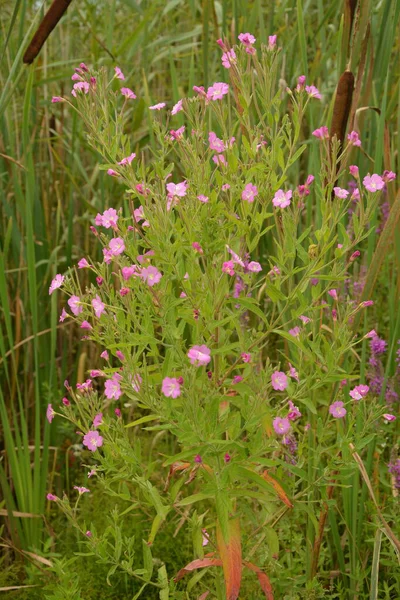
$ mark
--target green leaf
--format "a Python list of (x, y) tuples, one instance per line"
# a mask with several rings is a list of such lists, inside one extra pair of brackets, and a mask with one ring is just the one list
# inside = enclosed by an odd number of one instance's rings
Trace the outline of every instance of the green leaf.
[(187, 506), (195, 503), (201, 501), (214, 497), (214, 493), (198, 493), (187, 497), (183, 499), (177, 503), (177, 506)]
[(154, 565), (153, 564), (153, 560), (151, 550), (148, 544), (145, 540), (142, 540), (143, 558), (144, 563), (144, 567), (146, 570), (146, 579), (151, 580)]
[(157, 415), (146, 415), (124, 426), (127, 428), (133, 427), (135, 426), (155, 420), (160, 419), (161, 417)]

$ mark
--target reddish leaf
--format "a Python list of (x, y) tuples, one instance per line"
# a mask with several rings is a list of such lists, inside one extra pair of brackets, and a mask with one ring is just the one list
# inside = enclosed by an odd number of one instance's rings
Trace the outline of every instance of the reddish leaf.
[(165, 486), (164, 491), (167, 491), (170, 483), (171, 478), (178, 472), (181, 471), (186, 471), (191, 465), (191, 463), (178, 461), (171, 465), (169, 471)]
[(175, 577), (174, 580), (176, 582), (183, 578), (186, 574), (196, 569), (214, 566), (222, 566), (222, 561), (219, 559), (206, 558), (202, 559), (197, 559), (193, 561), (180, 570)]
[(228, 540), (225, 541), (219, 522), (217, 525), (217, 543), (220, 556), (222, 560), (226, 591), (226, 600), (237, 600), (240, 590), (242, 570), (241, 540), (239, 518), (228, 522)]
[(277, 493), (279, 497), (284, 503), (284, 504), (290, 508), (293, 508), (293, 505), (286, 494), (281, 485), (265, 471), (264, 471), (262, 475), (265, 481), (266, 481), (272, 485)]
[(208, 591), (204, 592), (201, 596), (199, 596), (198, 600), (206, 600), (206, 599), (208, 596), (210, 592)]
[(273, 591), (270, 581), (267, 575), (257, 566), (250, 562), (244, 561), (243, 564), (252, 571), (256, 573), (258, 580), (267, 600), (274, 600)]

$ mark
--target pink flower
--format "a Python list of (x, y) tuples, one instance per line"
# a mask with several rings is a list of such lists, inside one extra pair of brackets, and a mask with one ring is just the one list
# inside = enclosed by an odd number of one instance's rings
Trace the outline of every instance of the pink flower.
[(185, 126), (184, 125), (182, 126), (176, 130), (170, 130), (171, 142), (172, 141), (182, 138), (185, 130)]
[(63, 275), (59, 274), (57, 274), (54, 279), (53, 279), (49, 288), (49, 295), (51, 295), (56, 289), (60, 288), (63, 283), (65, 278)]
[(82, 258), (78, 263), (78, 268), (81, 269), (90, 267), (90, 265), (86, 259), (84, 258)]
[(143, 206), (142, 205), (135, 209), (134, 208), (133, 214), (135, 221), (136, 222), (140, 222), (140, 221), (145, 219)]
[(96, 220), (96, 224), (101, 225), (107, 229), (113, 227), (111, 228), (115, 228), (117, 224), (118, 219), (118, 215), (116, 209), (110, 208), (103, 212), (103, 215), (97, 215)]
[(90, 493), (90, 490), (87, 488), (83, 486), (74, 486), (74, 490), (75, 488), (79, 493), (81, 495), (85, 493)]
[(234, 266), (234, 262), (231, 260), (224, 262), (222, 268), (222, 272), (229, 274), (230, 276), (234, 276), (235, 274)]
[(388, 413), (384, 413), (386, 414), (383, 414), (383, 418), (388, 422), (390, 422), (395, 421), (397, 417), (394, 415)]
[(215, 155), (212, 157), (212, 161), (217, 165), (224, 165), (226, 166), (228, 164), (223, 154), (217, 154), (219, 155)]
[(184, 181), (177, 184), (172, 183), (168, 183), (166, 186), (168, 193), (169, 196), (174, 197), (185, 197), (187, 193), (187, 187), (188, 185), (186, 181)]
[(121, 254), (124, 252), (125, 248), (124, 240), (121, 238), (117, 237), (110, 240), (109, 244), (109, 248), (113, 256), (116, 256)]
[(299, 410), (298, 407), (295, 406), (291, 400), (288, 401), (289, 405), (289, 411), (287, 417), (290, 421), (294, 421), (302, 416), (302, 414)]
[(355, 131), (351, 131), (350, 134), (348, 134), (347, 138), (351, 145), (360, 147), (361, 145), (361, 141), (359, 138), (359, 134)]
[(393, 171), (385, 170), (382, 175), (383, 180), (387, 183), (388, 182), (390, 182), (396, 179), (396, 175)]
[(312, 86), (305, 86), (306, 91), (312, 99), (313, 98), (321, 99), (322, 97), (319, 91), (315, 86), (311, 85)]
[(276, 371), (272, 373), (271, 378), (271, 383), (273, 388), (278, 391), (284, 391), (288, 386), (288, 379), (285, 373), (280, 371)]
[(356, 178), (360, 177), (359, 176), (359, 170), (358, 166), (354, 165), (350, 165), (349, 167), (349, 171), (352, 176)]
[(250, 183), (248, 183), (245, 187), (242, 193), (242, 200), (246, 201), (250, 203), (254, 202), (255, 197), (258, 195), (258, 187)]
[(81, 391), (84, 392), (88, 391), (92, 386), (92, 382), (91, 379), (87, 379), (85, 382), (76, 384), (76, 388)]
[(150, 265), (150, 266), (143, 268), (140, 275), (144, 282), (145, 281), (151, 287), (152, 287), (160, 281), (162, 276), (162, 273), (158, 271), (159, 270), (155, 267)]
[(309, 317), (302, 315), (300, 315), (299, 319), (301, 320), (303, 324), (307, 324), (312, 321), (311, 320)]
[(365, 385), (359, 385), (355, 387), (349, 393), (350, 396), (355, 400), (360, 400), (368, 394), (369, 390), (369, 386)]
[(203, 86), (193, 86), (193, 91), (195, 91), (199, 96), (203, 97), (207, 97)]
[(119, 173), (113, 169), (111, 169), (111, 168), (107, 170), (107, 174), (110, 176), (115, 177), (119, 177)]
[(384, 186), (384, 181), (379, 175), (375, 174), (371, 175), (368, 175), (364, 177), (363, 182), (364, 185), (368, 191), (373, 193), (377, 191), (382, 190)]
[(149, 107), (150, 110), (155, 110), (159, 111), (165, 107), (166, 105), (166, 103), (165, 102), (161, 102)]
[(374, 304), (374, 301), (370, 300), (368, 300), (360, 303), (359, 307), (362, 308), (364, 308), (375, 305)]
[(121, 417), (121, 413), (122, 414), (120, 409), (118, 408), (117, 407), (114, 411), (114, 412), (117, 417), (117, 418)]
[(154, 256), (155, 253), (154, 250), (149, 250), (142, 255), (138, 255), (136, 258), (137, 260), (141, 265), (150, 263), (150, 256)]
[(47, 410), (46, 413), (46, 417), (49, 423), (51, 423), (55, 415), (55, 413), (52, 407), (52, 404), (48, 404)]
[(319, 139), (328, 139), (329, 137), (329, 131), (327, 126), (321, 126), (321, 127), (317, 129), (312, 132), (312, 135), (318, 138)]
[(253, 45), (256, 41), (256, 39), (252, 34), (248, 33), (243, 33), (239, 34), (238, 38), (241, 43), (246, 46)]
[(276, 45), (277, 39), (277, 35), (270, 35), (268, 39), (268, 50), (272, 51), (273, 50), (274, 50)]
[(136, 153), (131, 153), (130, 155), (124, 158), (120, 161), (117, 163), (122, 166), (130, 165), (136, 157)]
[(81, 325), (80, 328), (84, 329), (85, 330), (91, 330), (92, 328), (91, 324), (86, 320), (84, 320)]
[(349, 195), (349, 191), (348, 191), (345, 189), (339, 187), (335, 187), (333, 188), (334, 192), (334, 195), (339, 198), (344, 199)]
[(292, 196), (292, 192), (293, 191), (289, 190), (285, 193), (282, 189), (279, 189), (275, 194), (273, 199), (272, 202), (275, 207), (284, 208), (288, 207), (290, 205)]
[[(202, 529), (202, 546), (204, 547), (208, 545), (209, 541), (208, 534), (206, 529)], [(201, 460), (200, 461), (201, 463)]]
[(59, 318), (59, 322), (63, 322), (68, 315), (68, 314), (65, 309), (66, 308), (63, 308), (61, 314)]
[(243, 353), (242, 352), (241, 357), (244, 363), (250, 363), (251, 361), (251, 354), (249, 353)]
[(137, 265), (130, 265), (132, 266), (122, 267), (121, 272), (122, 276), (125, 281), (127, 281), (133, 276), (139, 276), (138, 267)]
[(353, 262), (355, 260), (360, 257), (361, 253), (361, 252), (357, 250), (358, 251), (353, 252), (351, 256), (350, 257), (349, 262)]
[(131, 89), (126, 87), (122, 87), (120, 91), (122, 92), (120, 93), (128, 99), (136, 99), (136, 95), (135, 94)]
[(294, 379), (298, 382), (299, 382), (299, 376), (297, 370), (290, 364), (292, 363), (288, 363), (289, 365), (289, 373), (290, 377)]
[(219, 100), (223, 98), (223, 96), (227, 94), (229, 90), (229, 86), (227, 83), (221, 82), (217, 82), (215, 83), (207, 89), (207, 99), (210, 100), (214, 101)]
[(48, 499), (46, 500), (53, 501), (57, 501), (58, 499), (59, 498), (55, 495), (50, 493), (48, 493), (46, 497)]
[(90, 538), (91, 536), (92, 538), (92, 532), (89, 530), (87, 530), (85, 535)]
[(121, 80), (125, 80), (125, 76), (124, 75), (119, 67), (116, 67), (114, 68), (115, 72), (115, 77)]
[(74, 97), (78, 96), (76, 92), (82, 92), (85, 94), (89, 93), (90, 86), (88, 82), (84, 82), (80, 81), (82, 82), (78, 82), (73, 85), (73, 90), (72, 88), (71, 93)]
[(95, 427), (95, 428), (101, 425), (103, 421), (103, 415), (104, 414), (100, 413), (96, 415), (95, 416), (93, 422), (93, 427)]
[(207, 346), (203, 345), (196, 345), (189, 349), (187, 355), (192, 365), (200, 366), (207, 365), (211, 361), (210, 350)]
[(178, 380), (179, 379), (166, 377), (162, 382), (162, 392), (166, 397), (170, 397), (175, 398), (179, 397), (181, 393), (180, 384)]
[(81, 304), (80, 298), (78, 296), (74, 295), (69, 298), (68, 302), (67, 302), (72, 312), (75, 316), (78, 316), (83, 311), (83, 307)]
[(240, 375), (235, 375), (233, 378), (233, 384), (237, 384), (242, 382), (243, 381), (243, 377)]
[(62, 400), (63, 405), (66, 406), (70, 406), (70, 401), (65, 397), (63, 397)]
[(136, 373), (130, 377), (130, 381), (133, 389), (136, 393), (139, 393), (141, 386), (143, 380), (139, 373)]
[(202, 248), (200, 244), (197, 242), (193, 242), (192, 245), (193, 249), (200, 254), (202, 254), (204, 253)]
[(94, 369), (90, 371), (90, 377), (93, 378), (98, 377), (102, 377), (106, 375), (100, 370)]
[(53, 96), (55, 97), (52, 97), (51, 101), (52, 103), (56, 103), (63, 102), (64, 100), (64, 98), (57, 96)]
[(219, 138), (216, 135), (213, 131), (210, 131), (208, 136), (209, 142), (209, 148), (219, 153), (225, 151), (225, 145), (223, 141)]
[(334, 300), (338, 300), (337, 290), (336, 289), (332, 289), (328, 291), (328, 293)]
[(229, 246), (226, 246), (227, 250), (231, 255), (233, 259), (233, 263), (235, 264), (239, 264), (240, 266), (244, 267), (245, 265), (244, 261), (231, 249), (230, 250)]
[(221, 191), (226, 191), (230, 189), (231, 186), (228, 184), (223, 184), (221, 188), (223, 190)]
[(88, 431), (83, 438), (83, 445), (93, 452), (99, 447), (103, 446), (103, 438), (99, 433), (98, 431)]
[(183, 110), (183, 108), (182, 104), (183, 100), (181, 99), (174, 105), (171, 111), (171, 115), (174, 115)]
[(224, 67), (228, 69), (231, 68), (232, 64), (236, 64), (236, 55), (234, 49), (232, 49), (222, 54), (221, 60)]
[(288, 418), (284, 418), (276, 417), (273, 421), (273, 427), (275, 431), (278, 435), (284, 435), (288, 433), (290, 431), (291, 427), (290, 422)]
[(204, 203), (208, 203), (209, 199), (207, 196), (200, 194), (202, 195), (198, 195), (197, 198), (200, 202)]
[(346, 414), (347, 412), (342, 401), (336, 401), (329, 406), (329, 413), (335, 418), (343, 418)]
[(298, 92), (303, 91), (306, 80), (306, 76), (302, 75), (300, 75), (297, 80), (297, 82), (296, 91)]
[(109, 355), (107, 351), (108, 350), (104, 350), (100, 355), (100, 357), (106, 360), (109, 360)]
[(293, 336), (294, 337), (298, 337), (300, 334), (301, 330), (302, 329), (298, 326), (293, 327), (295, 328), (289, 329), (289, 334)]
[(262, 267), (261, 267), (260, 263), (259, 263), (255, 261), (251, 261), (247, 266), (247, 270), (251, 272), (258, 272), (262, 271)]
[(93, 298), (91, 303), (93, 308), (95, 312), (95, 316), (99, 319), (105, 310), (105, 304), (100, 300), (102, 299), (98, 296), (100, 295), (96, 295), (95, 298)]
[(271, 270), (268, 273), (269, 277), (278, 276), (281, 274), (280, 270), (277, 266), (273, 266)]
[(117, 377), (115, 376), (118, 374), (114, 374), (112, 378), (105, 381), (105, 396), (109, 399), (113, 399), (117, 400), (121, 397), (122, 393), (119, 381)]

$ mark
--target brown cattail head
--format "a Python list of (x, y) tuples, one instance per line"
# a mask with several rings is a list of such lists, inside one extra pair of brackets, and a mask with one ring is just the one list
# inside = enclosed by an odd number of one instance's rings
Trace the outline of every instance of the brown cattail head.
[(31, 64), (38, 55), (42, 47), (50, 34), (64, 14), (72, 0), (54, 0), (44, 17), (40, 25), (30, 43), (23, 57), (23, 62), (26, 64)]
[(333, 111), (332, 121), (330, 131), (330, 136), (331, 140), (335, 135), (342, 145), (345, 137), (346, 129), (351, 107), (354, 87), (354, 76), (351, 71), (345, 71), (341, 76), (337, 85), (336, 96)]

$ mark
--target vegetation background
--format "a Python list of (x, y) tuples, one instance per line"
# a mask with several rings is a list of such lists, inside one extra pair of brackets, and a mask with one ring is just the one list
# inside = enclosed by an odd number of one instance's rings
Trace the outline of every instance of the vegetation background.
[[(78, 344), (79, 334), (69, 322), (60, 325), (56, 295), (48, 296), (48, 284), (56, 272), (63, 272), (85, 254), (95, 256), (95, 242), (88, 229), (93, 217), (110, 205), (117, 208), (123, 201), (114, 180), (99, 170), (98, 157), (87, 144), (80, 121), (65, 105), (51, 105), (51, 96), (69, 94), (72, 71), (81, 62), (123, 70), (138, 98), (129, 123), (132, 145), (138, 154), (153, 144), (146, 106), (159, 101), (174, 102), (191, 93), (192, 85), (207, 85), (225, 78), (216, 39), (225, 36), (234, 44), (240, 31), (251, 31), (260, 43), (268, 43), (268, 35), (276, 34), (285, 55), (281, 71), (282, 89), (293, 85), (302, 73), (323, 92), (323, 103), (312, 103), (305, 141), (315, 127), (330, 123), (336, 86), (347, 65), (356, 75), (357, 126), (363, 140), (364, 169), (379, 173), (386, 169), (396, 170), (400, 143), (399, 0), (325, 0), (148, 0), (74, 0), (32, 66), (22, 64), (22, 55), (49, 2), (0, 0), (0, 412), (1, 416), (0, 503), (2, 561), (0, 587), (16, 586), (16, 590), (4, 591), (4, 598), (42, 598), (42, 592), (20, 586), (36, 585), (55, 550), (53, 536), (57, 524), (45, 503), (45, 493), (55, 478), (66, 492), (72, 487), (80, 458), (73, 433), (62, 426), (49, 430), (45, 415), (46, 405), (63, 397), (63, 380), (82, 381), (94, 349), (88, 343)], [(373, 264), (378, 298), (376, 319), (390, 344), (399, 337), (399, 288), (400, 233), (397, 225)], [(124, 582), (108, 591), (83, 559), (74, 573), (84, 587), (83, 598), (122, 598)], [(165, 560), (179, 569), (186, 551), (183, 542), (165, 547)], [(62, 542), (65, 553), (77, 542), (73, 533), (64, 532)], [(368, 265), (372, 262), (378, 237), (371, 235), (368, 247)], [(313, 173), (313, 150), (305, 171)], [(94, 497), (94, 509), (101, 509), (101, 498)]]

